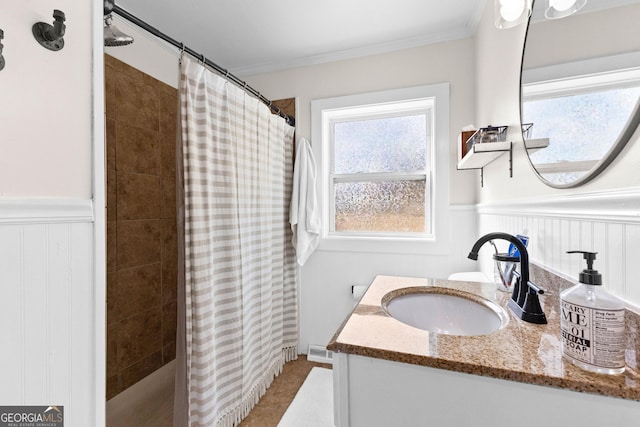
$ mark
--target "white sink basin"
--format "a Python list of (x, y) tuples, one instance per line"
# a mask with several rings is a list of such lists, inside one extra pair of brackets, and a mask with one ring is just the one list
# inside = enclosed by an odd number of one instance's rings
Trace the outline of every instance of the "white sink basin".
[(390, 316), (401, 322), (413, 327), (432, 332), (441, 334), (465, 336), (484, 335), (492, 333), (504, 327), (508, 321), (507, 313), (503, 308), (491, 301), (469, 293), (447, 288), (435, 288), (414, 288), (395, 291), (383, 296), (383, 306)]

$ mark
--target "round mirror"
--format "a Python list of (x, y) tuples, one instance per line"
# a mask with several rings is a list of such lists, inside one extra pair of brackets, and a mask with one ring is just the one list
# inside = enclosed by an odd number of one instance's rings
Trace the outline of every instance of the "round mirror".
[[(529, 21), (522, 59), (521, 88), (521, 121), (524, 140), (531, 164), (543, 182), (555, 188), (570, 188), (586, 183), (606, 168), (629, 140), (640, 123), (640, 0), (589, 0), (584, 7), (570, 15), (549, 13), (549, 1), (535, 0), (532, 14)], [(564, 0), (560, 3), (574, 4), (572, 0)]]

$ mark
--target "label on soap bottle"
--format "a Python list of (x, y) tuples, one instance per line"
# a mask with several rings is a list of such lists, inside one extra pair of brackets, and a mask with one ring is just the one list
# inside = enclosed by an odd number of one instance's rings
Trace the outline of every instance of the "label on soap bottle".
[(567, 302), (561, 300), (561, 320), (562, 350), (565, 355), (578, 361), (605, 368), (619, 368), (625, 366), (625, 314), (624, 309), (618, 310), (610, 310), (596, 309)]

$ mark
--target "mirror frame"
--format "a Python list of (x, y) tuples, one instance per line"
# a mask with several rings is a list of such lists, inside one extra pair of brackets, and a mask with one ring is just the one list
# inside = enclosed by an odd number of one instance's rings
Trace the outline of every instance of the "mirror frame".
[[(614, 142), (611, 147), (592, 169), (579, 179), (567, 184), (558, 184), (551, 182), (546, 179), (539, 173), (531, 159), (527, 150), (524, 133), (520, 133), (527, 157), (530, 164), (537, 177), (545, 184), (552, 188), (563, 189), (574, 188), (585, 184), (591, 181), (601, 173), (609, 166), (625, 147), (632, 137), (640, 125), (640, 98), (636, 105), (619, 136)], [(533, 13), (527, 22), (521, 57), (519, 85), (519, 104), (520, 126), (522, 131), (523, 119), (523, 92), (522, 87), (523, 81), (524, 59)], [(532, 8), (538, 0), (534, 0)]]

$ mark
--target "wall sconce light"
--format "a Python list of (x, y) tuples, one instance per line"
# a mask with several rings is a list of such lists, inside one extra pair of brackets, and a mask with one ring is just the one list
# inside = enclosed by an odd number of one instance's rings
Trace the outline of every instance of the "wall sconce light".
[(4, 69), (5, 65), (5, 60), (2, 53), (4, 45), (1, 42), (4, 37), (4, 33), (2, 29), (0, 29), (0, 71)]
[(545, 9), (545, 17), (549, 19), (557, 19), (566, 17), (571, 15), (577, 12), (583, 8), (586, 4), (588, 0), (546, 0), (547, 6)]
[(44, 47), (50, 50), (55, 51), (61, 50), (64, 46), (64, 41), (63, 37), (65, 33), (65, 13), (59, 10), (54, 10), (53, 15), (54, 21), (52, 25), (42, 22), (38, 22), (32, 26), (32, 32), (36, 40)]
[(494, 0), (495, 26), (499, 29), (505, 29), (514, 27), (526, 22), (531, 14), (532, 8), (532, 0)]

